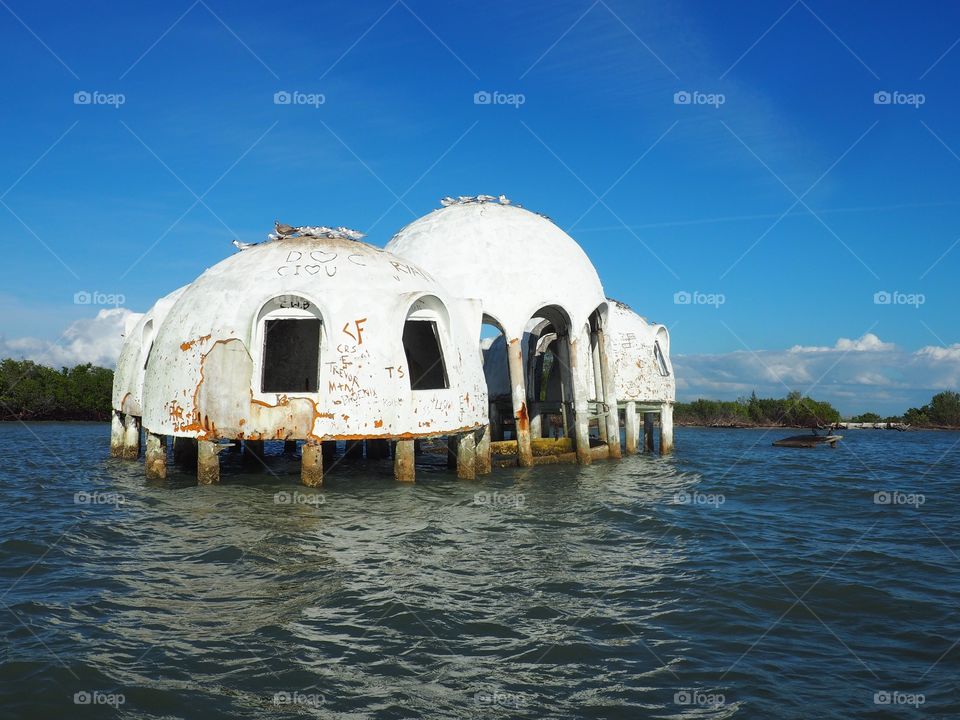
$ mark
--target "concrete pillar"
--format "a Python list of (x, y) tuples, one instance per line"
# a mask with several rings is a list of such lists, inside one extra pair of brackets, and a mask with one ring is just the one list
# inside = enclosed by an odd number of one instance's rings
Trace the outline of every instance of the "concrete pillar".
[(622, 457), (620, 438), (619, 416), (611, 349), (608, 346), (604, 331), (601, 329), (597, 332), (603, 392), (603, 398), (606, 408), (605, 418), (607, 439), (609, 447), (609, 458), (618, 459)]
[(173, 455), (175, 464), (183, 468), (192, 469), (196, 469), (198, 448), (196, 439), (187, 437), (173, 437)]
[(556, 344), (557, 361), (561, 375), (560, 389), (561, 393), (561, 407), (563, 427), (563, 437), (570, 437), (571, 433), (571, 423), (569, 401), (572, 396), (572, 382), (569, 338), (565, 335), (559, 335)]
[(492, 469), (491, 451), (490, 447), (491, 437), (491, 429), (489, 425), (485, 425), (476, 442), (476, 471), (477, 475), (483, 475), (491, 473)]
[(386, 459), (390, 457), (390, 453), (389, 440), (371, 439), (366, 441), (366, 455), (368, 459), (375, 460)]
[(301, 452), (301, 481), (304, 486), (315, 487), (322, 486), (323, 482), (323, 451), (322, 444), (310, 441), (308, 441), (303, 444)]
[(244, 445), (243, 464), (249, 468), (258, 469), (262, 469), (266, 466), (264, 440), (245, 440)]
[(413, 440), (401, 440), (396, 442), (394, 453), (394, 476), (397, 481), (410, 482), (415, 482), (415, 452)]
[(643, 451), (647, 453), (652, 453), (654, 450), (654, 413), (648, 412), (644, 412), (643, 432), (644, 438)]
[(532, 400), (529, 404), (530, 420), (530, 430), (531, 438), (543, 438), (542, 417), (543, 417), (540, 410), (540, 403)]
[(345, 458), (351, 460), (363, 459), (363, 454), (364, 450), (363, 441), (359, 440), (348, 440), (346, 443)]
[(476, 479), (476, 465), (477, 461), (476, 452), (476, 440), (474, 432), (471, 431), (460, 435), (456, 444), (456, 460), (457, 474), (458, 478), (471, 480)]
[(146, 435), (145, 462), (145, 471), (147, 479), (166, 479), (167, 454), (166, 441), (165, 436), (159, 435), (148, 431)]
[(124, 438), (125, 433), (123, 417), (121, 411), (112, 410), (111, 429), (110, 452), (111, 457), (119, 458), (123, 458)]
[(216, 443), (211, 441), (201, 440), (198, 443), (197, 472), (198, 484), (205, 485), (219, 483), (220, 475), (219, 453), (222, 448)]
[(661, 405), (660, 424), (660, 455), (666, 455), (672, 453), (673, 449), (673, 403), (665, 403)]
[(515, 337), (507, 343), (509, 369), (512, 392), (512, 398), (518, 449), (518, 464), (522, 467), (529, 467), (533, 465), (528, 409), (526, 403), (526, 392), (523, 368), (521, 341)]
[[(604, 400), (604, 396), (602, 372), (602, 366), (600, 358), (600, 346), (597, 332), (591, 331), (590, 338), (591, 360), (591, 366), (593, 371), (592, 382), (593, 397), (601, 404)], [(607, 443), (607, 428), (604, 417), (597, 417), (598, 425), (598, 436), (601, 441)], [(603, 411), (602, 410), (602, 405), (597, 406)]]
[(141, 440), (140, 428), (140, 419), (131, 415), (126, 415), (124, 422), (124, 439), (122, 455), (123, 459), (135, 460), (139, 457)]
[(584, 378), (589, 350), (587, 343), (589, 339), (588, 335), (581, 333), (579, 338), (571, 337), (569, 345), (570, 374), (572, 379), (573, 389), (574, 416), (573, 420), (575, 445), (578, 463), (582, 465), (589, 465), (592, 461), (589, 439), (589, 390)]
[(635, 402), (627, 401), (625, 408), (624, 424), (625, 440), (625, 448), (626, 454), (631, 455), (636, 453), (638, 448), (639, 432), (639, 426)]

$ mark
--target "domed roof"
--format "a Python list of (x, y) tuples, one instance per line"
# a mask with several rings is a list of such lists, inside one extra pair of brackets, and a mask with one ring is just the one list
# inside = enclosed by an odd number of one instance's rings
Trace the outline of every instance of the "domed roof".
[[(214, 439), (221, 437), (320, 439), (434, 434), (486, 423), (486, 397), (480, 360), (472, 335), (479, 332), (480, 312), (476, 305), (452, 298), (429, 273), (408, 260), (362, 242), (346, 238), (302, 235), (280, 238), (248, 247), (208, 269), (181, 294), (159, 329), (144, 383), (144, 426), (154, 432)], [(318, 371), (302, 392), (266, 392), (261, 380), (265, 359), (266, 320), (271, 317), (321, 320), (319, 359), (311, 359)], [(414, 312), (435, 321), (448, 384), (443, 389), (411, 391), (403, 340), (405, 320)], [(299, 337), (288, 352), (301, 352)]]
[(459, 297), (480, 299), (484, 313), (494, 318), (511, 337), (521, 337), (526, 323), (538, 309), (556, 304), (566, 311), (574, 327), (582, 327), (591, 313), (604, 302), (603, 290), (595, 268), (579, 245), (549, 219), (520, 207), (492, 202), (469, 202), (442, 207), (413, 222), (398, 232), (385, 248), (426, 268)]

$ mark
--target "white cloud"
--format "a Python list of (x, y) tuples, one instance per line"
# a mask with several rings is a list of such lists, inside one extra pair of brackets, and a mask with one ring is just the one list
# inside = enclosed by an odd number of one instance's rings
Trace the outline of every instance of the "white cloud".
[(687, 401), (701, 397), (719, 399), (734, 399), (756, 391), (758, 395), (781, 397), (791, 390), (799, 390), (816, 398), (831, 401), (842, 413), (851, 414), (872, 410), (883, 414), (900, 414), (909, 407), (923, 405), (937, 391), (960, 388), (960, 343), (947, 347), (929, 346), (912, 351), (902, 349), (870, 333), (856, 339), (841, 338), (832, 346), (795, 346), (785, 350), (738, 351), (720, 355), (678, 355), (673, 360), (677, 375), (679, 399)]
[(30, 337), (7, 339), (0, 337), (0, 356), (32, 360), (41, 364), (57, 367), (89, 363), (110, 368), (114, 367), (125, 335), (143, 315), (124, 308), (101, 309), (94, 318), (86, 318), (75, 321), (67, 328), (60, 339), (55, 341)]

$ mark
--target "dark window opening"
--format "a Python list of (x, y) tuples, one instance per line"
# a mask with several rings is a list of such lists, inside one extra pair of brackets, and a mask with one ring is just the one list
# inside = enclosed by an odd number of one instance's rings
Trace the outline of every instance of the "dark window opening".
[(654, 345), (654, 352), (657, 370), (661, 376), (669, 376), (669, 370), (658, 341)]
[(319, 354), (321, 321), (317, 319), (284, 319), (266, 320), (264, 326), (264, 342), (262, 380), (262, 392), (316, 392), (318, 385)]
[(407, 362), (412, 390), (424, 390), (447, 389), (448, 382), (436, 323), (432, 321), (408, 320), (405, 324), (403, 334), (403, 344)]
[(152, 352), (154, 347), (155, 341), (151, 343), (145, 359), (143, 368), (146, 370), (149, 364)]

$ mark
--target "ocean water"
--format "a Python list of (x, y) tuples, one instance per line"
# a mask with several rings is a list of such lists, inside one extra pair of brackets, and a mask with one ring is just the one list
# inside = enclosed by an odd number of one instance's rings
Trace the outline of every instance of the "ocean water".
[(471, 483), (437, 468), (419, 467), (416, 485), (396, 484), (387, 465), (341, 464), (318, 490), (300, 487), (296, 459), (271, 456), (268, 471), (251, 474), (230, 468), (220, 486), (200, 487), (175, 472), (166, 482), (145, 482), (142, 465), (108, 458), (108, 426), (98, 424), (0, 424), (0, 716), (30, 718), (647, 718), (859, 718), (960, 717), (960, 433), (849, 431), (837, 450), (771, 448), (783, 431), (678, 428), (673, 457), (637, 456), (584, 468), (563, 466), (501, 470)]

